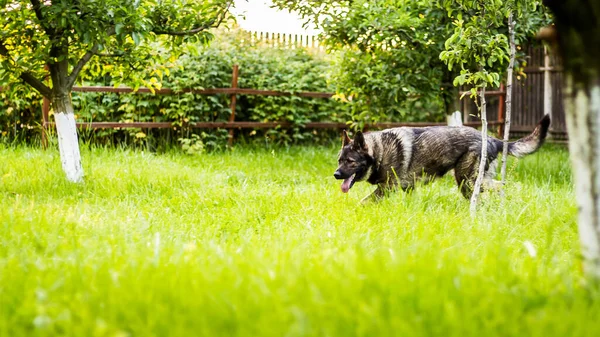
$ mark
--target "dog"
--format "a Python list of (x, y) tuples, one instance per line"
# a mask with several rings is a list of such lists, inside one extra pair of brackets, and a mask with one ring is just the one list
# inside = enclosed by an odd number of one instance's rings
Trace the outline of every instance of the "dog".
[[(374, 192), (362, 200), (362, 202), (381, 199), (387, 191), (392, 191), (400, 188), (405, 191), (413, 189), (416, 181), (423, 180), (427, 182), (444, 175), (454, 169), (454, 174), (459, 190), (465, 198), (470, 199), (479, 170), (482, 140), (481, 132), (471, 127), (459, 126), (434, 126), (432, 127), (402, 127), (363, 133), (359, 131), (355, 134), (354, 139), (350, 139), (345, 129), (342, 138), (342, 146), (338, 158), (338, 167), (334, 174), (335, 179), (342, 180), (341, 191), (346, 194), (357, 181), (364, 181), (377, 186)], [(519, 158), (532, 153), (541, 147), (546, 137), (550, 123), (550, 115), (545, 115), (539, 122), (534, 131), (524, 138), (508, 143), (508, 154)], [(503, 141), (488, 136), (487, 145), (487, 157), (484, 180), (491, 183), (496, 174), (497, 156), (502, 153)]]

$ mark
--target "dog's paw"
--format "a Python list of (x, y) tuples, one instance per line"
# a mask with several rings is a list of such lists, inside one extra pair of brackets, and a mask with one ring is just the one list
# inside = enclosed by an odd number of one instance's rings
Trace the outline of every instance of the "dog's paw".
[(484, 190), (491, 191), (499, 191), (502, 189), (503, 185), (501, 181), (497, 180), (485, 180), (483, 183), (484, 187), (483, 185)]

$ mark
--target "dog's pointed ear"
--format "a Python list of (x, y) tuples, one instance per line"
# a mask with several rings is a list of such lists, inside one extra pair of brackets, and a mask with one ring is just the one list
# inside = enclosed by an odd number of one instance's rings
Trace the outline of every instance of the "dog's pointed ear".
[(347, 145), (351, 142), (351, 140), (348, 135), (346, 130), (343, 130), (342, 141), (342, 147), (346, 146)]
[(357, 131), (357, 132), (354, 137), (354, 147), (358, 149), (362, 149), (366, 148), (366, 145), (363, 133), (361, 131)]

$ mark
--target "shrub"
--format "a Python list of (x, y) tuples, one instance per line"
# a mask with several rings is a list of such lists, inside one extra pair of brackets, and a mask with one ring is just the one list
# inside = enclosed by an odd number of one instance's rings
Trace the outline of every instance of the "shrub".
[[(278, 49), (250, 42), (240, 33), (220, 34), (210, 46), (200, 49), (197, 54), (191, 54), (181, 57), (162, 80), (162, 87), (171, 88), (175, 90), (187, 88), (222, 88), (231, 87), (233, 64), (239, 64), (238, 87), (295, 92), (303, 91), (328, 92), (334, 91), (327, 78), (330, 62), (326, 56), (309, 52), (304, 49)], [(198, 144), (198, 138), (205, 143), (207, 150), (224, 147), (229, 133), (219, 130), (207, 130), (189, 129), (185, 125), (191, 122), (212, 122), (227, 121), (230, 116), (230, 95), (205, 95), (189, 93), (169, 95), (94, 93), (75, 93), (73, 100), (80, 121), (140, 121), (173, 122), (174, 130), (154, 130), (144, 133), (145, 137), (133, 137), (141, 130), (130, 130), (126, 133), (114, 130), (105, 130), (95, 133), (95, 139), (101, 141), (117, 139), (121, 141), (126, 140), (159, 146), (169, 139), (179, 139), (185, 144), (193, 143)], [(280, 122), (291, 122), (294, 126), (288, 129), (254, 130), (237, 130), (236, 135), (244, 142), (266, 141), (283, 144), (294, 144), (322, 139), (320, 133), (303, 128), (304, 123), (322, 121), (345, 122), (351, 119), (345, 105), (333, 99), (276, 96), (238, 95), (236, 110), (236, 121)], [(111, 77), (92, 82), (96, 84), (110, 85)], [(327, 138), (336, 132), (324, 132)]]

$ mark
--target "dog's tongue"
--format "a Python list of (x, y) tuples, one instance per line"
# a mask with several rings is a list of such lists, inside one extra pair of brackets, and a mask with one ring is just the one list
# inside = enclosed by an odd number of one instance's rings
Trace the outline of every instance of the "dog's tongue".
[(351, 186), (351, 184), (353, 180), (354, 176), (352, 176), (344, 180), (341, 186), (341, 189), (343, 193), (347, 193), (349, 190)]

